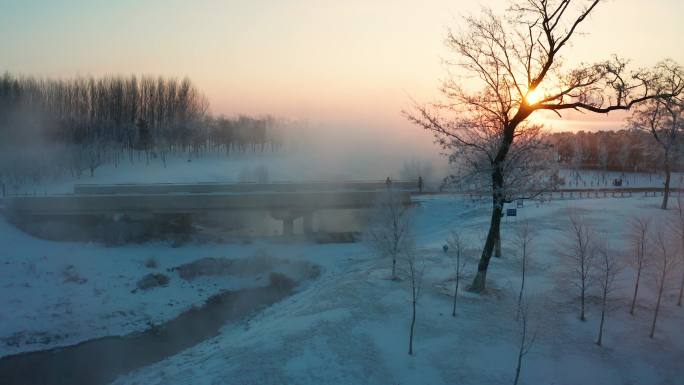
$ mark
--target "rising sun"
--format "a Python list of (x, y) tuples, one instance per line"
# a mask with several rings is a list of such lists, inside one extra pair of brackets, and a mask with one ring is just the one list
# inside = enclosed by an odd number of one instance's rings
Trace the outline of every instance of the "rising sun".
[(544, 90), (540, 87), (537, 87), (531, 91), (526, 94), (525, 97), (526, 102), (531, 105), (536, 103), (540, 101), (544, 98), (545, 94)]

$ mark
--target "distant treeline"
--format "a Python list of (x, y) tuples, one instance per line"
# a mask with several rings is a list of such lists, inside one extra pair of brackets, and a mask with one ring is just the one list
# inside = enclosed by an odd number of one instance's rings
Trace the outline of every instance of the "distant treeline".
[[(583, 131), (554, 133), (550, 134), (550, 139), (558, 152), (560, 164), (575, 169), (589, 169), (628, 172), (650, 172), (657, 171), (661, 168), (662, 160), (662, 151), (658, 146), (650, 133), (637, 130), (621, 130), (617, 131), (609, 131), (587, 132)], [(680, 171), (684, 170), (681, 159), (676, 159), (675, 170)]]
[(131, 161), (144, 155), (144, 159), (159, 158), (165, 162), (168, 154), (183, 154), (198, 157), (209, 152), (225, 153), (273, 150), (278, 148), (280, 142), (273, 130), (273, 118), (241, 117), (237, 118), (213, 117), (209, 115), (207, 98), (187, 79), (146, 76), (130, 76), (80, 77), (68, 79), (43, 79), (19, 76), (5, 73), (0, 80), (0, 179), (18, 183), (27, 177), (37, 181), (47, 175), (58, 175), (67, 171), (78, 177), (84, 170), (94, 171), (101, 164), (111, 162), (117, 165), (127, 154)]

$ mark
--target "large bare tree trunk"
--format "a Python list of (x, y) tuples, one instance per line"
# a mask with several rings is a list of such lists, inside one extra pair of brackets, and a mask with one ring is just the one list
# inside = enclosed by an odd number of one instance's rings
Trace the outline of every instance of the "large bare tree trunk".
[(500, 227), (500, 217), (501, 209), (495, 206), (492, 211), (492, 216), (489, 233), (483, 249), (481, 257), (478, 266), (478, 270), (472, 284), (469, 289), (469, 291), (476, 292), (481, 292), (485, 290), (485, 286), (487, 270), (490, 259), (493, 252), (495, 240), (494, 241), (496, 228)]
[(502, 254), (501, 247), (501, 242), (500, 227), (496, 237), (494, 252), (494, 257), (499, 258), (500, 258)]
[(490, 226), (487, 237), (478, 266), (478, 271), (469, 289), (472, 292), (480, 293), (484, 291), (486, 287), (486, 276), (488, 265), (497, 242), (500, 238), (500, 229), (501, 219), (504, 202), (504, 177), (502, 169), (505, 158), (513, 141), (515, 128), (519, 122), (512, 122), (509, 126), (505, 127), (502, 145), (492, 165), (492, 214), (490, 222)]
[(665, 165), (665, 181), (663, 193), (663, 200), (661, 205), (661, 209), (665, 210), (667, 209), (668, 201), (670, 190), (671, 172), (670, 161), (668, 156), (666, 154)]
[(416, 316), (416, 301), (415, 298), (412, 302), (412, 318), (410, 328), (409, 345), (409, 349), (408, 354), (411, 355), (413, 354), (413, 341), (414, 331)]
[(502, 193), (503, 185), (503, 175), (496, 167), (493, 176), (493, 204), (489, 230), (478, 266), (478, 270), (472, 284), (468, 290), (479, 293), (484, 291), (486, 287), (486, 275), (489, 263), (493, 253), (496, 242), (499, 237), (501, 220), (501, 216), (503, 208), (503, 197)]
[[(454, 294), (452, 310), (452, 317), (456, 317), (456, 308), (457, 304), (458, 292), (460, 280), (460, 257), (458, 257), (457, 260), (457, 267), (455, 281)], [(684, 286), (684, 279), (683, 281), (683, 288)], [(680, 303), (681, 301), (681, 295), (680, 297)]]

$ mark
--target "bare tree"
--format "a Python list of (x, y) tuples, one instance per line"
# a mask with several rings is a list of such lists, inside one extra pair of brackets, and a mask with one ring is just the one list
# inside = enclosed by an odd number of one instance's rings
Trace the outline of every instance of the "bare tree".
[(530, 313), (528, 305), (524, 301), (518, 304), (517, 314), (519, 314), (518, 319), (520, 334), (520, 340), (517, 358), (517, 363), (515, 376), (513, 384), (517, 385), (519, 381), (523, 361), (524, 357), (528, 354), (536, 339), (536, 331), (530, 333)]
[(609, 154), (607, 145), (604, 141), (600, 141), (598, 147), (597, 160), (603, 174), (601, 175), (603, 183), (606, 183), (606, 173), (608, 168), (609, 158)]
[(451, 254), (454, 260), (455, 270), (455, 277), (454, 292), (452, 310), (452, 317), (456, 317), (456, 309), (458, 294), (462, 273), (466, 266), (465, 251), (468, 246), (468, 241), (460, 234), (454, 231), (449, 238), (445, 247), (445, 252), (451, 250), (450, 255)]
[[(534, 244), (533, 243), (536, 233), (532, 226), (528, 220), (524, 220), (517, 226), (514, 242), (520, 264), (521, 272), (521, 283), (518, 296), (518, 304), (517, 309), (520, 310), (522, 305), (524, 294), (527, 268), (529, 261), (534, 249)], [(520, 314), (519, 313), (515, 316), (518, 318)]]
[(585, 321), (585, 303), (586, 293), (589, 286), (590, 282), (594, 254), (592, 236), (592, 230), (584, 217), (576, 213), (571, 213), (569, 217), (570, 225), (566, 250), (567, 250), (567, 255), (573, 262), (575, 273), (575, 284), (580, 292), (580, 320)]
[(623, 176), (628, 162), (631, 150), (629, 141), (624, 140), (626, 141), (622, 141), (619, 149), (618, 156), (618, 162), (620, 166), (620, 171)]
[[(485, 290), (486, 273), (500, 229), (501, 214), (505, 200), (505, 169), (511, 151), (532, 125), (528, 120), (535, 112), (549, 111), (558, 115), (569, 110), (605, 113), (617, 110), (628, 110), (636, 104), (653, 99), (672, 97), (679, 94), (684, 86), (681, 77), (681, 68), (673, 62), (663, 62), (653, 70), (640, 70), (629, 72), (626, 61), (616, 58), (589, 65), (580, 65), (569, 70), (563, 68), (562, 53), (600, 0), (515, 0), (503, 17), (485, 9), (481, 17), (468, 16), (464, 18), (465, 27), (462, 33), (449, 32), (446, 45), (458, 56), (458, 60), (447, 62), (461, 70), (445, 81), (441, 89), (445, 101), (427, 105), (415, 104), (413, 111), (406, 114), (410, 121), (434, 133), (439, 144), (453, 154), (478, 152), (486, 163), (492, 197), (492, 212), (489, 230), (471, 290), (478, 292)], [(464, 87), (463, 77), (476, 80), (481, 87), (479, 91), (472, 91), (473, 87)]]
[(397, 279), (396, 273), (397, 259), (409, 246), (412, 241), (410, 223), (410, 208), (404, 205), (399, 194), (399, 193), (389, 190), (381, 196), (376, 205), (367, 234), (367, 239), (370, 247), (377, 253), (382, 256), (391, 258), (392, 262), (392, 266), (391, 275), (392, 279)]
[(582, 168), (584, 161), (585, 154), (584, 153), (584, 144), (583, 144), (580, 136), (576, 136), (574, 146), (573, 145), (572, 162), (574, 173), (575, 185), (578, 185), (581, 177), (580, 172)]
[(646, 253), (650, 223), (650, 219), (643, 217), (636, 217), (632, 219), (630, 229), (629, 236), (631, 243), (631, 251), (633, 254), (633, 263), (636, 270), (636, 276), (633, 296), (630, 308), (630, 314), (633, 315), (635, 311), (641, 275), (646, 262)]
[(616, 255), (610, 248), (606, 239), (603, 239), (597, 243), (596, 252), (599, 260), (598, 265), (599, 273), (597, 279), (599, 283), (601, 291), (601, 316), (597, 343), (600, 347), (602, 344), (606, 315), (610, 308), (609, 301), (609, 296), (612, 290), (614, 281), (620, 269)]
[(652, 235), (655, 254), (653, 260), (653, 270), (657, 293), (653, 319), (649, 336), (654, 339), (655, 330), (660, 308), (662, 296), (667, 286), (668, 279), (676, 264), (676, 260), (673, 255), (673, 250), (672, 240), (668, 238), (668, 233), (665, 224), (661, 222), (654, 230), (651, 235)]
[(663, 198), (661, 209), (667, 209), (669, 195), (670, 193), (671, 173), (672, 165), (677, 159), (679, 153), (677, 147), (681, 138), (684, 127), (684, 102), (679, 98), (674, 97), (665, 99), (656, 99), (650, 100), (640, 105), (636, 110), (630, 120), (630, 125), (634, 128), (650, 132), (653, 137), (662, 149), (662, 159), (663, 171), (665, 175)]
[(422, 292), (423, 277), (426, 265), (423, 257), (419, 255), (413, 247), (408, 247), (402, 251), (404, 257), (410, 285), (411, 296), (412, 314), (410, 326), (409, 341), (409, 347), (408, 354), (413, 355), (413, 344), (417, 310), (417, 304)]

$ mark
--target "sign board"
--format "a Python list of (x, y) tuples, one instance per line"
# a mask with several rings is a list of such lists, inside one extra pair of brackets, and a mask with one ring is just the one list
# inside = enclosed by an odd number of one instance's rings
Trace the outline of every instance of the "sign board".
[(513, 208), (508, 208), (506, 212), (506, 215), (510, 217), (511, 216), (516, 216), (517, 214), (517, 209)]

